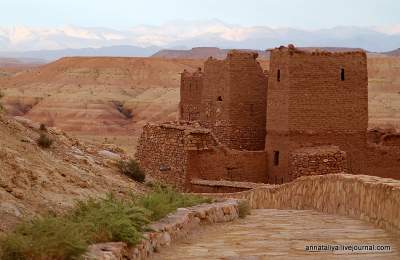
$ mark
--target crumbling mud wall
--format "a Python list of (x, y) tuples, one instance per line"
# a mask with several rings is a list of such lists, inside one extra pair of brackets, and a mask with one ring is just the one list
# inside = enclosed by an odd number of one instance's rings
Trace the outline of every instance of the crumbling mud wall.
[(181, 74), (180, 101), (180, 105), (179, 109), (180, 115), (181, 120), (190, 121), (196, 121), (200, 120), (201, 102), (201, 96), (203, 85), (203, 74), (200, 69), (194, 73), (190, 73), (186, 70)]
[(266, 166), (266, 155), (264, 151), (240, 151), (228, 149), (226, 147), (216, 146), (211, 149), (205, 150), (194, 150), (189, 152), (188, 161), (188, 173), (189, 179), (220, 180), (245, 182), (261, 182), (265, 183), (267, 181)]
[(365, 174), (387, 178), (400, 179), (400, 147), (368, 144), (365, 153), (364, 169)]
[(171, 184), (183, 190), (190, 190), (191, 184), (191, 180), (196, 178), (203, 179), (242, 181), (249, 180), (253, 182), (265, 182), (266, 178), (265, 151), (238, 151), (230, 149), (217, 142), (210, 130), (189, 122), (172, 122), (161, 124), (149, 124), (144, 127), (139, 142), (136, 157), (141, 167), (151, 178)]
[(234, 51), (230, 51), (226, 59), (222, 61), (210, 58), (205, 62), (204, 69), (204, 73), (197, 72), (192, 74), (186, 72), (182, 73), (181, 82), (181, 120), (199, 121), (201, 125), (210, 129), (221, 143), (227, 145), (229, 148), (241, 150), (263, 150), (265, 146), (266, 102), (267, 77), (257, 60), (257, 54), (252, 52)]
[(337, 145), (342, 150), (346, 152), (350, 172), (356, 174), (362, 173), (365, 160), (366, 134), (368, 123), (368, 86), (366, 55), (363, 51), (343, 52), (336, 53), (315, 51), (302, 51), (290, 46), (287, 48), (283, 47), (272, 50), (267, 97), (267, 127), (266, 148), (268, 156), (268, 173), (271, 180), (291, 181), (289, 174), (290, 156), (291, 151), (304, 147), (327, 145)]

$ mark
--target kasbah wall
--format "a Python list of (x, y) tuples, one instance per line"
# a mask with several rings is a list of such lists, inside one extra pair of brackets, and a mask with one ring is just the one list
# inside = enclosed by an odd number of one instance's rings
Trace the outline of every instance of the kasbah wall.
[(368, 143), (368, 83), (366, 54), (362, 51), (341, 52), (311, 51), (303, 51), (290, 45), (271, 50), (270, 67), (269, 72), (263, 70), (258, 62), (256, 53), (240, 51), (231, 51), (225, 60), (216, 60), (211, 57), (205, 62), (204, 71), (199, 70), (193, 73), (185, 71), (181, 74), (181, 85), (180, 120), (158, 125), (150, 124), (144, 127), (136, 156), (140, 164), (147, 173), (157, 179), (171, 183), (183, 189), (190, 190), (192, 180), (222, 180), (240, 182), (285, 183), (305, 175), (333, 174), (343, 172), (355, 174), (364, 174), (400, 179), (400, 145), (395, 138), (377, 143)]

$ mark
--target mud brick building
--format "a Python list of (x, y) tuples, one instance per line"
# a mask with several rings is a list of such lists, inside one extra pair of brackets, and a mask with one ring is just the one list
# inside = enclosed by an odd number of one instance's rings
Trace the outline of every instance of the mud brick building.
[(263, 150), (265, 145), (266, 117), (266, 104), (267, 78), (260, 65), (256, 59), (259, 54), (250, 52), (231, 51), (225, 60), (218, 60), (210, 58), (204, 63), (204, 73), (199, 71), (192, 74), (187, 72), (182, 73), (181, 82), (181, 91), (180, 114), (182, 120), (193, 121), (197, 121), (202, 125), (212, 130), (216, 137), (221, 143), (226, 144), (229, 148), (243, 150)]
[(387, 141), (388, 146), (371, 144), (367, 141), (368, 125), (368, 89), (367, 58), (365, 51), (330, 52), (315, 50), (303, 50), (290, 46), (271, 49), (269, 72), (263, 70), (257, 60), (257, 53), (240, 51), (230, 51), (225, 60), (218, 60), (211, 57), (205, 62), (203, 71), (199, 69), (192, 73), (185, 71), (181, 74), (181, 100), (179, 106), (179, 121), (160, 124), (149, 124), (144, 127), (136, 156), (144, 170), (153, 177), (173, 184), (184, 189), (191, 190), (192, 184), (207, 183), (211, 181), (274, 183), (282, 183), (291, 181), (300, 176), (344, 172), (356, 174), (366, 174), (398, 178), (393, 169), (400, 170), (400, 148), (395, 141)]

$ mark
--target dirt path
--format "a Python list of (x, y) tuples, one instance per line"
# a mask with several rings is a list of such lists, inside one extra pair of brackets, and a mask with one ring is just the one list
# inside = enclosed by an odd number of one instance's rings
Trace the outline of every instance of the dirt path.
[[(400, 236), (388, 233), (366, 222), (341, 216), (329, 215), (312, 211), (282, 210), (264, 209), (266, 210), (253, 210), (251, 215), (245, 219), (241, 219), (232, 223), (221, 224), (207, 227), (187, 240), (178, 242), (167, 249), (163, 248), (161, 252), (156, 254), (153, 259), (172, 259), (176, 260), (185, 259), (246, 259), (250, 260), (261, 259), (380, 259), (400, 259)], [(391, 252), (365, 252), (352, 253), (347, 251), (327, 252), (309, 252), (304, 250), (307, 245), (322, 245), (391, 245)]]

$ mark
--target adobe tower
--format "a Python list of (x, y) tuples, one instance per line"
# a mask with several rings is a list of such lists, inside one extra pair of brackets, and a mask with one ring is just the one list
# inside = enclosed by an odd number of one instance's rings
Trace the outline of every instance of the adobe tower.
[(292, 180), (290, 165), (291, 152), (303, 147), (307, 147), (327, 145), (336, 145), (347, 153), (349, 171), (356, 174), (360, 172), (362, 160), (362, 151), (365, 146), (368, 123), (368, 90), (367, 61), (366, 54), (362, 51), (341, 52), (303, 51), (290, 44), (288, 48), (282, 46), (271, 51), (270, 69), (267, 94), (267, 101), (266, 146), (268, 166), (268, 177), (270, 182), (277, 183), (287, 182)]
[(204, 68), (204, 72), (198, 71), (192, 74), (185, 71), (181, 77), (181, 88), (180, 119), (188, 121), (197, 121), (203, 126), (212, 130), (218, 141), (230, 148), (238, 150), (264, 150), (265, 144), (266, 120), (266, 102), (267, 76), (256, 59), (258, 54), (253, 52), (235, 51), (230, 51), (225, 60), (220, 60), (209, 58), (205, 63)]

